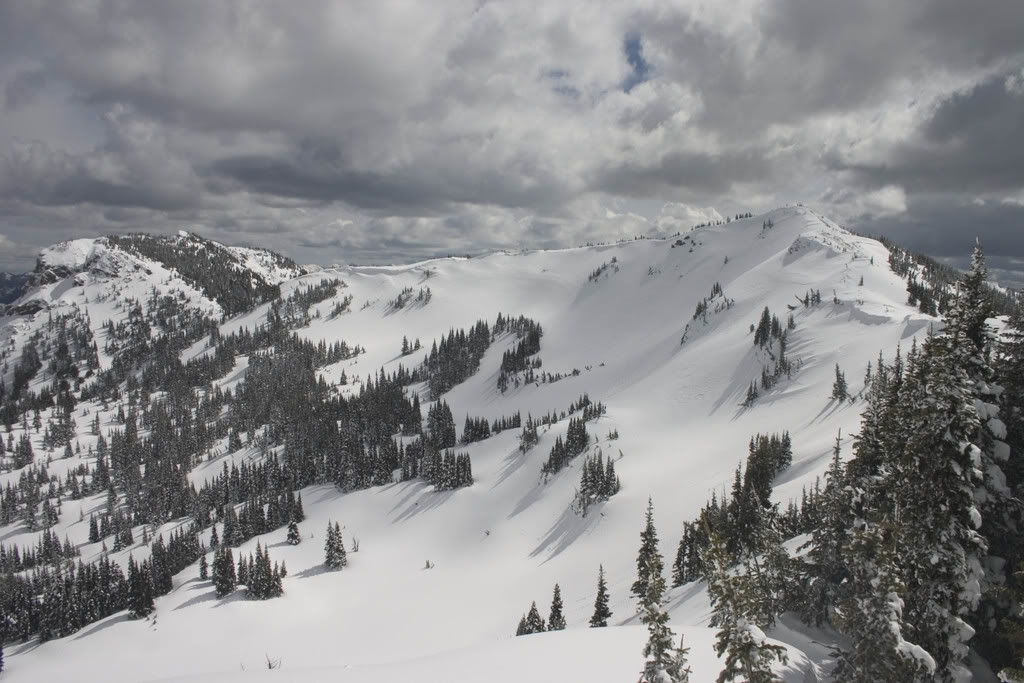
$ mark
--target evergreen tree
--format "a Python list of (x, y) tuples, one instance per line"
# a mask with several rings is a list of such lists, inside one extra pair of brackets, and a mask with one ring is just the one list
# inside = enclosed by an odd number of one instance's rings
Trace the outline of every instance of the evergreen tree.
[(526, 634), (538, 633), (546, 631), (546, 625), (544, 620), (540, 615), (535, 602), (531, 602), (531, 607), (526, 616)]
[(645, 515), (645, 526), (641, 534), (641, 544), (637, 558), (637, 578), (631, 588), (631, 594), (642, 602), (646, 597), (653, 564), (657, 561), (660, 562), (660, 556), (657, 549), (658, 543), (657, 535), (653, 520), (653, 503), (650, 497)]
[(200, 555), (199, 564), (199, 578), (202, 580), (208, 580), (208, 564), (205, 551)]
[[(666, 584), (663, 574), (663, 559), (657, 547), (657, 540), (655, 537), (652, 551), (645, 562), (647, 571), (646, 591), (638, 606), (641, 622), (648, 627), (648, 640), (642, 653), (646, 659), (642, 673), (642, 683), (677, 683), (689, 681), (690, 668), (686, 666), (686, 650), (681, 640), (678, 648), (673, 649), (673, 633), (668, 624), (669, 616), (663, 606)], [(653, 514), (650, 503), (647, 512)], [(650, 521), (650, 528), (653, 533), (653, 523)]]
[(834, 675), (837, 683), (875, 683), (879, 681), (913, 681), (922, 683), (934, 680), (935, 660), (922, 648), (905, 640), (907, 625), (904, 619), (904, 602), (901, 597), (906, 587), (897, 575), (898, 549), (880, 526), (866, 529), (854, 531), (845, 551), (851, 556), (850, 589), (846, 591), (836, 611), (836, 620), (843, 633), (850, 638), (853, 646), (838, 653)]
[(850, 524), (850, 503), (844, 481), (844, 473), (841, 458), (841, 436), (837, 435), (833, 452), (833, 460), (826, 474), (826, 485), (818, 505), (819, 521), (812, 533), (812, 537), (801, 549), (808, 549), (804, 564), (803, 616), (805, 621), (818, 625), (831, 621), (831, 610), (839, 603), (842, 586), (847, 578), (847, 559), (844, 555)]
[(837, 362), (835, 370), (835, 379), (833, 384), (831, 398), (835, 400), (843, 401), (849, 398), (847, 381)]
[(595, 601), (593, 614), (590, 620), (590, 627), (594, 628), (599, 627), (606, 627), (608, 624), (608, 619), (613, 615), (609, 607), (609, 596), (603, 570), (603, 565), (599, 565), (599, 573), (597, 591), (597, 595)]
[[(998, 586), (1002, 580), (1003, 553), (1020, 538), (1019, 508), (1009, 503), (1004, 467), (1010, 451), (1000, 419), (1000, 390), (992, 384), (991, 332), (985, 323), (990, 314), (986, 291), (984, 260), (979, 247), (946, 315), (945, 329), (908, 353), (905, 370), (900, 361), (876, 376), (869, 398), (874, 404), (867, 413), (849, 469), (854, 497), (854, 541), (844, 555), (851, 575), (865, 580), (851, 580), (845, 619), (853, 641), (850, 655), (880, 647), (870, 639), (877, 630), (850, 620), (849, 606), (872, 605), (883, 611), (887, 593), (879, 595), (880, 582), (901, 586), (899, 610), (899, 638), (912, 642), (913, 665), (925, 671), (913, 674), (921, 680), (955, 681), (967, 674), (968, 641), (976, 631), (986, 632), (999, 623)], [(900, 551), (887, 554), (888, 564), (880, 564), (878, 548), (891, 544)], [(875, 618), (891, 621), (884, 613)]]
[(556, 583), (553, 590), (553, 595), (548, 622), (548, 631), (564, 630), (567, 626), (563, 614), (563, 606), (559, 584)]
[(347, 554), (344, 547), (340, 525), (338, 522), (332, 523), (328, 522), (325, 545), (325, 566), (331, 570), (344, 568), (347, 564)]
[(234, 591), (236, 587), (236, 575), (234, 559), (230, 548), (226, 547), (221, 547), (215, 553), (213, 565), (213, 581), (217, 597), (223, 597)]
[(763, 631), (753, 620), (751, 613), (756, 611), (756, 588), (747, 574), (731, 574), (729, 570), (729, 556), (724, 543), (719, 535), (713, 532), (705, 517), (704, 524), (710, 540), (704, 561), (708, 569), (708, 591), (713, 611), (711, 624), (719, 629), (716, 638), (715, 650), (720, 658), (725, 655), (725, 666), (717, 678), (717, 683), (737, 680), (742, 675), (747, 683), (773, 683), (779, 680), (773, 673), (771, 665), (775, 659), (786, 662), (787, 656), (783, 647), (769, 644)]
[(301, 541), (301, 536), (296, 522), (293, 520), (289, 522), (287, 532), (287, 543), (291, 545), (298, 545)]
[(136, 619), (145, 617), (155, 609), (153, 598), (153, 587), (148, 567), (146, 561), (139, 567), (130, 554), (128, 564), (128, 590), (129, 614)]

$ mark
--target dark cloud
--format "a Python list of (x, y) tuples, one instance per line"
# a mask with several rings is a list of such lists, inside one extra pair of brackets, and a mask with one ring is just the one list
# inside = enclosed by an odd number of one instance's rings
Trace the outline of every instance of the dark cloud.
[(992, 277), (1003, 285), (1024, 289), (1024, 205), (1009, 202), (961, 203), (948, 196), (935, 195), (920, 197), (911, 201), (905, 216), (862, 220), (855, 225), (859, 231), (871, 235), (884, 235), (905, 246), (962, 267), (968, 266), (976, 238), (980, 239), (985, 250)]
[[(743, 0), (738, 4), (633, 0), (597, 8), (584, 0), (567, 0), (540, 9), (532, 2), (364, 3), (357, 12), (328, 0), (309, 0), (298, 10), (284, 2), (140, 2), (105, 0), (84, 4), (12, 0), (0, 4), (0, 77), (5, 115), (0, 124), (0, 235), (23, 251), (81, 232), (192, 228), (229, 241), (259, 240), (309, 259), (382, 260), (514, 246), (552, 246), (647, 232), (660, 220), (658, 207), (642, 217), (608, 209), (624, 202), (667, 201), (679, 215), (764, 209), (791, 201), (821, 196), (838, 218), (935, 227), (933, 234), (944, 246), (955, 242), (928, 198), (945, 191), (948, 205), (968, 206), (979, 197), (991, 208), (1024, 195), (1024, 44), (1020, 39), (1024, 5), (1018, 0), (989, 0), (974, 7), (959, 0)], [(992, 209), (992, 226), (1014, 215)]]
[(849, 163), (841, 158), (830, 159), (834, 168), (853, 172), (861, 183), (882, 185), (896, 183), (912, 191), (971, 191), (975, 192), (1012, 191), (1024, 187), (1024, 106), (1024, 85), (1019, 90), (1014, 80), (1019, 70), (997, 74), (963, 91), (954, 93), (942, 100), (922, 123), (914, 137), (895, 145), (888, 156), (874, 163)]

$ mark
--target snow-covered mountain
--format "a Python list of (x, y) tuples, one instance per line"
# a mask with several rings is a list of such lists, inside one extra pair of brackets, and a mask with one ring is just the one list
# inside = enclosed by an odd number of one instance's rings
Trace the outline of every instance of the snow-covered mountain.
[[(537, 364), (511, 374), (502, 392), (503, 355), (521, 341), (515, 334), (498, 334), (482, 354), (476, 371), (438, 398), (422, 380), (407, 385), (426, 413), (440, 398), (449, 406), (460, 435), (465, 419), (559, 415), (585, 396), (607, 409), (588, 424), (587, 449), (556, 473), (542, 471), (557, 440), (567, 438), (568, 418), (540, 427), (538, 444), (523, 454), (518, 427), (455, 448), (471, 457), (473, 485), (444, 491), (418, 478), (343, 490), (328, 482), (302, 488), (301, 544), (289, 545), (284, 527), (250, 538), (239, 547), (246, 556), (259, 546), (288, 567), (282, 598), (248, 601), (239, 593), (219, 599), (195, 562), (180, 572), (148, 618), (132, 620), (123, 610), (49, 642), (7, 643), (5, 678), (12, 681), (137, 680), (235, 681), (274, 675), (292, 681), (633, 680), (639, 671), (644, 638), (630, 593), (645, 508), (651, 498), (663, 554), (670, 565), (682, 530), (713, 494), (723, 498), (754, 434), (790, 433), (793, 463), (774, 480), (772, 498), (784, 508), (823, 476), (838, 433), (846, 456), (859, 426), (864, 369), (878, 357), (925, 335), (937, 319), (907, 304), (907, 281), (890, 270), (886, 246), (849, 232), (805, 207), (789, 207), (672, 237), (581, 248), (441, 259), (403, 266), (326, 268), (312, 273), (262, 250), (227, 247), (186, 234), (171, 238), (98, 238), (65, 242), (42, 252), (29, 289), (0, 322), (5, 385), (14, 388), (22, 350), (34, 344), (47, 354), (22, 390), (40, 392), (67, 378), (78, 391), (72, 453), (28, 423), (35, 463), (60, 482), (93, 477), (99, 434), (125, 429), (118, 416), (133, 409), (131, 390), (101, 398), (90, 384), (139, 343), (179, 335), (181, 361), (215, 357), (217, 338), (255, 328), (297, 307), (303, 310), (293, 331), (301, 339), (329, 347), (343, 339), (351, 350), (316, 370), (334, 396), (356, 397), (381, 375), (416, 369), (443, 335), (499, 316), (525, 316), (543, 327)], [(106, 490), (76, 498), (64, 492), (53, 532), (76, 548), (86, 564), (106, 556), (124, 568), (151, 555), (144, 540), (186, 529), (189, 516), (134, 527), (130, 547), (114, 550), (110, 537), (89, 543), (89, 520), (109, 510)], [(186, 476), (197, 490), (229, 466), (253, 466), (273, 454), (287, 462), (289, 450), (266, 424), (252, 424), (243, 439), (219, 435)], [(707, 594), (700, 583), (686, 583), (670, 592), (671, 624), (690, 646), (695, 681), (712, 680), (717, 673)], [(819, 681), (829, 650), (805, 627), (785, 621), (770, 634), (789, 650), (785, 681)], [(622, 489), (582, 514), (573, 506), (585, 457), (599, 455), (613, 461)], [(555, 582), (561, 586), (568, 631), (512, 639), (519, 617), (536, 601), (545, 616)], [(599, 565), (604, 567), (611, 596), (612, 628), (588, 630)], [(52, 320), (66, 318), (65, 335), (86, 338), (74, 371), (48, 360), (59, 344)], [(341, 572), (323, 571), (325, 528), (339, 521), (350, 562)], [(231, 367), (195, 391), (238, 391), (251, 371), (251, 354), (239, 354)], [(785, 365), (780, 373), (778, 346), (753, 342), (766, 309), (786, 330)], [(0, 527), (0, 540), (7, 548), (35, 546), (41, 537), (19, 517)], [(850, 402), (830, 399), (837, 366), (848, 378)], [(28, 467), (0, 472), (0, 487), (17, 487)], [(13, 445), (26, 435), (19, 415), (6, 438)], [(750, 402), (747, 393), (767, 373), (773, 380)], [(141, 351), (131, 376), (144, 379), (147, 361)], [(144, 386), (150, 400), (159, 400), (166, 386)], [(143, 319), (160, 311), (160, 319), (136, 334)], [(40, 412), (44, 426), (59, 412), (56, 406)], [(327, 298), (301, 296), (319, 285)], [(181, 260), (207, 254), (200, 267)], [(277, 659), (283, 670), (259, 673)], [(210, 526), (199, 537), (209, 546)]]

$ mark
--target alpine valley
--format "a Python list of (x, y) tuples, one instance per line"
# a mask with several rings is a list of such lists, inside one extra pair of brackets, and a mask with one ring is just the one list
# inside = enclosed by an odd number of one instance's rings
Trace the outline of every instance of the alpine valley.
[(682, 680), (713, 681), (725, 670), (746, 681), (992, 681), (1021, 662), (1022, 515), (1024, 491), (1024, 335), (1014, 294), (985, 283), (981, 250), (967, 275), (845, 228), (803, 206), (791, 206), (658, 239), (381, 266), (304, 267), (267, 250), (225, 246), (188, 233), (79, 239), (45, 248), (13, 301), (0, 305), (0, 617), (4, 682), (106, 681), (490, 682)]

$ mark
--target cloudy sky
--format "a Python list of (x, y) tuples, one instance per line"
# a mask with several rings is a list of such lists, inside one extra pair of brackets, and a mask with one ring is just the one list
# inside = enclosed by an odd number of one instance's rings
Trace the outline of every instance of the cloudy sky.
[(39, 247), (70, 237), (133, 230), (168, 231), (186, 228), (225, 242), (266, 245), (304, 262), (389, 262), (510, 247), (547, 247), (673, 231), (719, 216), (802, 201), (863, 232), (883, 233), (942, 258), (962, 258), (980, 233), (988, 248), (992, 270), (1007, 284), (1024, 286), (1024, 3), (1019, 0), (771, 0), (461, 1), (234, 2), (205, 0), (164, 2), (57, 2), (5, 0), (0, 4), (0, 269), (27, 269)]

